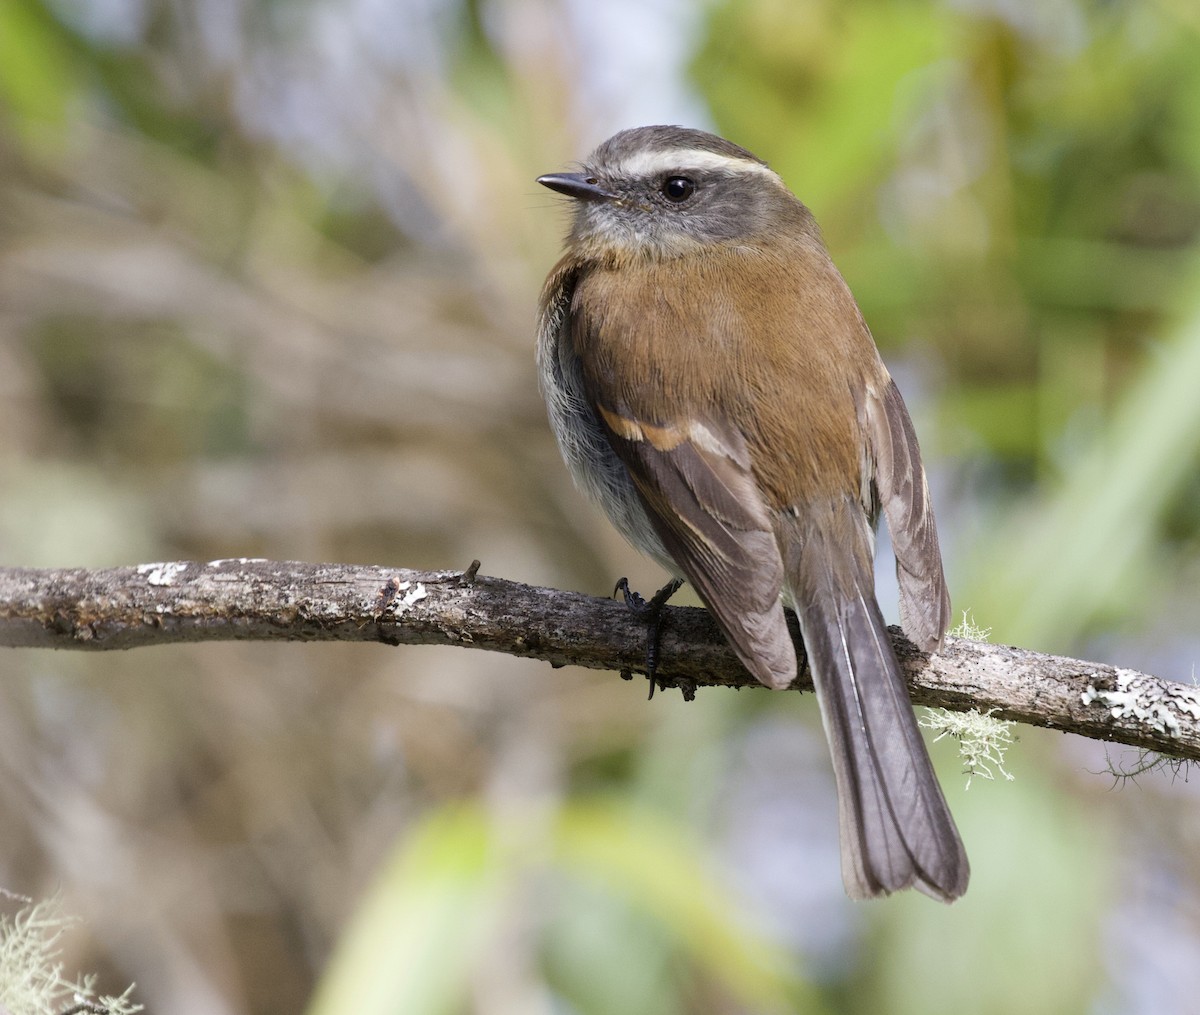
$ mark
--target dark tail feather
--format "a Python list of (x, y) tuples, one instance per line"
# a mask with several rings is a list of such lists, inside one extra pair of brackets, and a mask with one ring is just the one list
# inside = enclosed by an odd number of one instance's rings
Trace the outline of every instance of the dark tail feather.
[(968, 861), (921, 737), (902, 675), (875, 597), (868, 522), (859, 504), (848, 499), (825, 510), (810, 508), (805, 517), (786, 520), (793, 532), (783, 533), (787, 582), (797, 612), (831, 750), (839, 797), (843, 878), (849, 896), (867, 899), (911, 886), (949, 903), (965, 892), (969, 876)]

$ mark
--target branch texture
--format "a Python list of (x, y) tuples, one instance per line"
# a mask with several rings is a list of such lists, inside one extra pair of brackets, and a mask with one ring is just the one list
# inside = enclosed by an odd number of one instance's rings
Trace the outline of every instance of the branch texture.
[[(98, 650), (220, 640), (357, 641), (402, 644), (449, 644), (598, 669), (644, 671), (645, 629), (621, 602), (476, 575), (477, 563), (465, 572), (428, 572), (378, 567), (231, 559), (208, 562), (167, 562), (112, 569), (0, 569), (0, 646)], [(892, 627), (891, 633), (915, 703), (957, 710), (994, 711), (997, 717), (1131, 745), (1179, 758), (1200, 759), (1200, 689), (1118, 667), (952, 637), (936, 656), (926, 656)], [(697, 686), (758, 687), (738, 661), (705, 610), (671, 606), (666, 611), (657, 676), (660, 686), (680, 686), (687, 695)], [(806, 667), (793, 688), (812, 689)]]

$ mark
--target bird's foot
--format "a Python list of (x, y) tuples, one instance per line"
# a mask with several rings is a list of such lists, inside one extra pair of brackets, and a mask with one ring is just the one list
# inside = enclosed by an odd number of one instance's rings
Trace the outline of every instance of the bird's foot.
[[(616, 584), (613, 595), (621, 591), (626, 606), (632, 614), (645, 622), (647, 627), (646, 672), (650, 686), (649, 697), (653, 698), (656, 687), (655, 672), (657, 667), (660, 637), (665, 618), (663, 610), (668, 601), (683, 584), (682, 579), (673, 579), (657, 591), (649, 601), (630, 589), (627, 578), (621, 578)], [(626, 679), (631, 679), (630, 671), (622, 671), (621, 676)]]

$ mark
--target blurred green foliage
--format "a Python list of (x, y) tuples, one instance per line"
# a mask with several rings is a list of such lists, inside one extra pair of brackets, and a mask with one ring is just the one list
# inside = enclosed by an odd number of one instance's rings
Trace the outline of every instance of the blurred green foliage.
[[(549, 921), (546, 962), (549, 983), (587, 1011), (684, 1011), (677, 999), (680, 985), (669, 967), (679, 960), (701, 971), (709, 984), (749, 1011), (823, 1011), (817, 999), (789, 976), (783, 954), (768, 940), (737, 924), (735, 900), (720, 893), (718, 880), (694, 866), (704, 851), (698, 844), (681, 844), (678, 829), (650, 814), (617, 802), (581, 801), (548, 813), (525, 813), (510, 825), (474, 808), (457, 806), (432, 813), (411, 833), (368, 896), (311, 1008), (315, 1015), (351, 1010), (367, 1015), (405, 1011), (460, 1012), (468, 1000), (471, 969), (482, 962), (484, 934), (504, 922), (504, 902), (510, 913), (531, 908)], [(645, 862), (653, 857), (672, 857), (666, 865)], [(557, 905), (548, 903), (546, 886), (552, 886)]]
[[(454, 567), (480, 556), (487, 572), (599, 591), (626, 572), (644, 589), (658, 580), (571, 491), (548, 436), (532, 375), (532, 308), (563, 220), (531, 181), (601, 141), (622, 98), (666, 121), (647, 83), (690, 23), (687, 77), (720, 132), (766, 157), (812, 208), (911, 404), (928, 460), (955, 598), (1003, 641), (1079, 651), (1110, 649), (1186, 673), (1200, 595), (1200, 308), (1196, 296), (1200, 190), (1200, 19), (1189, 1), (948, 4), (908, 0), (729, 0), (650, 11), (615, 46), (587, 28), (579, 4), (302, 2), (69, 4), (0, 0), (0, 553), (11, 563), (71, 565), (248, 554)], [(149, 1008), (167, 1011), (720, 1013), (1134, 1010), (1121, 984), (1168, 975), (1106, 953), (1115, 921), (1200, 941), (1194, 803), (1175, 786), (1113, 795), (1086, 747), (1031, 733), (1008, 758), (1017, 783), (963, 790), (943, 771), (975, 867), (971, 892), (950, 910), (915, 896), (855, 908), (842, 899), (832, 847), (837, 825), (810, 703), (752, 694), (642, 701), (619, 681), (436, 649), (374, 654), (331, 647), (223, 646), (112, 658), (14, 657), (0, 686), (0, 881), (31, 895), (62, 882), (119, 985), (137, 978)], [(615, 85), (604, 75), (624, 52), (644, 61)], [(1171, 878), (1165, 901), (1141, 885)]]

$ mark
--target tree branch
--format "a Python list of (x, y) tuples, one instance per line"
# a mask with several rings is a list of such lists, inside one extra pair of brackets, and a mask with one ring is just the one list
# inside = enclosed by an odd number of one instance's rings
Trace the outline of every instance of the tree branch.
[[(477, 575), (477, 562), (466, 572), (425, 572), (378, 567), (232, 559), (208, 563), (176, 562), (97, 570), (0, 569), (0, 646), (105, 650), (184, 642), (235, 640), (364, 641), (391, 644), (450, 644), (599, 669), (643, 671), (646, 629), (620, 602)], [(1102, 664), (950, 637), (940, 653), (928, 658), (892, 627), (891, 633), (915, 703), (957, 710), (994, 710), (997, 717), (1127, 744), (1184, 759), (1200, 759), (1200, 688)], [(758, 687), (737, 660), (705, 610), (669, 606), (662, 635), (658, 683), (690, 690), (699, 686)], [(793, 687), (812, 689), (806, 669)]]

